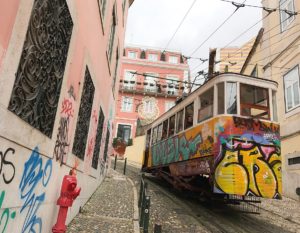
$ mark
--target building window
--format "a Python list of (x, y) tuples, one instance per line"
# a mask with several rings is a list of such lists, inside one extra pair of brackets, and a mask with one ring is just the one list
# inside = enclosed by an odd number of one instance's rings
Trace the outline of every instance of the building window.
[(113, 80), (112, 88), (113, 92), (114, 93), (117, 76), (119, 63), (119, 49), (117, 46), (116, 53), (116, 61), (114, 73)]
[(125, 89), (134, 90), (136, 85), (136, 75), (133, 73), (136, 71), (125, 71), (124, 75), (124, 79), (123, 83), (124, 83), (123, 85)]
[(72, 33), (73, 23), (67, 4), (65, 0), (59, 1), (46, 0), (42, 1), (34, 1), (34, 3), (26, 36), (18, 68), (15, 76), (15, 80), (8, 109), (14, 113), (23, 120), (50, 138), (52, 135), (58, 103), (60, 95), (64, 72), (68, 53), (69, 45)]
[(176, 64), (178, 63), (178, 57), (174, 56), (169, 56), (169, 63)]
[(108, 148), (110, 136), (110, 132), (108, 127), (107, 126), (106, 138), (104, 152), (104, 161), (106, 162), (108, 154)]
[(284, 74), (284, 85), (285, 97), (286, 111), (289, 111), (299, 106), (300, 104), (299, 76), (299, 70), (298, 66), (297, 66), (286, 74), (285, 76)]
[(151, 61), (157, 61), (158, 59), (158, 55), (156, 54), (149, 54), (148, 56), (148, 60)]
[(144, 89), (147, 92), (155, 92), (157, 91), (156, 80), (156, 74), (148, 74), (145, 76)]
[(91, 114), (94, 96), (95, 88), (90, 75), (88, 68), (86, 68), (85, 74), (85, 78), (84, 82), (83, 91), (81, 98), (81, 99), (78, 118), (76, 128), (75, 135), (72, 152), (74, 154), (78, 157), (83, 160), (85, 151), (88, 134)]
[(172, 95), (176, 95), (178, 92), (176, 88), (179, 88), (178, 81), (178, 77), (170, 76), (168, 74), (166, 82), (167, 86), (166, 90), (167, 92), (167, 94)]
[(286, 30), (288, 26), (295, 18), (295, 16), (287, 13), (284, 11), (282, 10), (286, 10), (292, 13), (295, 11), (294, 4), (294, 0), (280, 0), (280, 16), (281, 30), (282, 32)]
[(135, 59), (137, 58), (137, 52), (131, 51), (129, 51), (128, 54), (128, 58)]
[(143, 105), (143, 109), (144, 113), (153, 113), (154, 109), (154, 103), (155, 105), (154, 101), (148, 100), (146, 101), (144, 101)]
[(131, 131), (131, 125), (119, 124), (118, 126), (117, 133), (117, 137), (123, 139), (123, 142), (124, 140), (127, 144), (129, 139), (130, 139)]
[(300, 157), (298, 157), (300, 156), (288, 159), (288, 165), (291, 165), (300, 164)]
[(169, 101), (165, 102), (165, 110), (166, 112), (174, 106), (175, 106), (175, 102), (173, 101)]
[(109, 61), (111, 61), (113, 52), (113, 48), (115, 36), (116, 28), (116, 20), (115, 7), (113, 7), (112, 18), (110, 33), (108, 49), (108, 55)]
[(122, 101), (121, 111), (124, 112), (132, 112), (133, 106), (133, 99), (134, 98), (130, 97), (123, 96)]
[(96, 169), (97, 169), (98, 165), (99, 153), (100, 153), (101, 141), (104, 122), (104, 115), (101, 107), (100, 106), (100, 111), (98, 121), (97, 131), (95, 143), (94, 154), (93, 152), (92, 167)]

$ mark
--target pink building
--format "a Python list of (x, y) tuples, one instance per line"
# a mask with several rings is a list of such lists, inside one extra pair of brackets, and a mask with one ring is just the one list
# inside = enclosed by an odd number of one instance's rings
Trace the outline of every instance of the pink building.
[(60, 190), (62, 179), (72, 168), (77, 170), (78, 187), (81, 187), (81, 193), (68, 213), (67, 224), (73, 218), (101, 183), (110, 164), (111, 144), (117, 92), (116, 88), (120, 59), (122, 55), (127, 12), (133, 0), (120, 0), (116, 1), (100, 0), (0, 0), (0, 156), (0, 194), (1, 198), (0, 215), (5, 216), (5, 224), (1, 224), (3, 232), (50, 232), (55, 222), (58, 210), (56, 203)]
[(115, 130), (114, 137), (122, 137), (126, 142), (130, 138), (135, 138), (137, 126), (147, 125), (174, 105), (177, 98), (182, 96), (183, 93), (188, 91), (189, 73), (189, 68), (186, 60), (179, 52), (167, 51), (163, 51), (155, 49), (144, 49), (136, 47), (126, 47), (122, 59), (120, 83), (119, 90), (119, 94), (116, 106)]

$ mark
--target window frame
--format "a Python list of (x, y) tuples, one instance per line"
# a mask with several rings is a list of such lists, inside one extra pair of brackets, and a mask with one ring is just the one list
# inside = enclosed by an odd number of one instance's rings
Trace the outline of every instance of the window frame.
[[(290, 2), (292, 3), (293, 11), (294, 13), (295, 11), (295, 5), (294, 0), (283, 0), (279, 0), (279, 5), (280, 13), (279, 11), (280, 23), (280, 27), (281, 33), (287, 30), (290, 24), (295, 20), (295, 16), (288, 17), (284, 20), (282, 19), (283, 14), (286, 14), (289, 15), (281, 10), (287, 9), (286, 8), (286, 7)], [(283, 22), (286, 20), (287, 21), (285, 26), (283, 28)], [(281, 1), (283, 1), (283, 7), (280, 5), (282, 5)], [(288, 19), (290, 20), (287, 20)]]
[[(194, 101), (185, 106), (184, 111), (184, 130), (191, 128), (194, 126), (194, 113), (195, 111), (194, 106), (195, 108), (194, 103)], [(192, 113), (192, 125), (187, 126), (188, 121), (187, 120), (187, 116), (186, 111), (187, 113), (187, 108), (190, 108), (188, 107), (192, 107), (193, 112)]]
[[(154, 53), (149, 53), (148, 55), (148, 59), (146, 60), (153, 62), (157, 62), (158, 60), (158, 54)], [(153, 59), (154, 58), (156, 59)]]
[[(175, 125), (175, 134), (177, 134), (183, 131), (184, 129), (184, 108), (180, 109), (176, 114)], [(181, 119), (181, 129), (179, 129), (180, 123), (179, 125), (180, 121), (180, 115), (182, 112)]]
[[(137, 59), (137, 52), (135, 51), (128, 51), (127, 53), (127, 57), (131, 59)], [(131, 54), (134, 54), (134, 56), (129, 55)]]
[[(178, 64), (179, 63), (178, 60), (179, 60), (178, 56), (172, 55), (170, 55), (168, 61), (169, 63), (174, 64)], [(176, 63), (175, 60), (175, 59), (174, 58), (176, 58)], [(173, 59), (174, 59), (174, 61), (172, 61)]]
[[(121, 108), (121, 112), (132, 112), (133, 108), (133, 97), (127, 96), (122, 96)], [(126, 106), (125, 99), (126, 99), (128, 100), (129, 98), (131, 102), (130, 105), (131, 106), (130, 109), (129, 111), (127, 106), (126, 108), (122, 106), (125, 106)], [(126, 103), (129, 105), (129, 102)], [(125, 102), (125, 105), (124, 104)]]
[[(285, 105), (285, 113), (288, 113), (300, 107), (300, 78), (299, 69), (299, 65), (297, 65), (291, 69), (286, 73), (283, 76), (283, 86)], [(293, 107), (289, 109), (288, 108), (287, 103), (288, 105), (287, 98), (287, 94), (286, 96), (287, 92), (286, 91), (287, 89), (285, 81), (286, 76), (294, 70), (295, 69), (297, 69), (298, 78), (297, 83), (298, 81), (298, 88), (299, 100), (299, 104), (295, 106), (293, 102)], [(292, 101), (294, 102), (294, 100), (292, 97)], [(291, 87), (293, 86), (292, 84)]]
[[(197, 96), (198, 100), (198, 105), (196, 110), (197, 112), (197, 117), (196, 122), (199, 123), (205, 121), (214, 117), (214, 113), (215, 99), (215, 86), (211, 86)], [(208, 92), (211, 91), (212, 91), (213, 94), (212, 99), (212, 104), (208, 104), (204, 107), (201, 107), (201, 96), (202, 96)], [(200, 116), (200, 110), (209, 107), (207, 106), (212, 105), (211, 109), (212, 113), (211, 115), (204, 118), (199, 118)]]

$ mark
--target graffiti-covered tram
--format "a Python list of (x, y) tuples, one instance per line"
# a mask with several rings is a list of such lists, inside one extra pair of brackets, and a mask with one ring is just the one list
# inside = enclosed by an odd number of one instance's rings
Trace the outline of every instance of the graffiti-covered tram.
[(277, 83), (270, 80), (230, 73), (216, 75), (152, 123), (146, 134), (146, 145), (142, 170), (151, 173), (161, 176), (178, 188), (190, 190), (212, 195), (238, 195), (244, 197), (250, 196), (267, 198), (280, 199), (282, 191), (281, 170), (280, 138), (276, 112), (276, 97)]

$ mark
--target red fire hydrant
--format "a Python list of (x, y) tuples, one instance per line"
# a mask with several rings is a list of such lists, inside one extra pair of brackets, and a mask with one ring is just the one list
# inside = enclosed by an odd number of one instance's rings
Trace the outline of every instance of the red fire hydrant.
[(60, 207), (58, 215), (56, 224), (53, 226), (52, 231), (54, 233), (65, 233), (67, 228), (65, 224), (67, 215), (68, 207), (72, 206), (73, 202), (77, 197), (80, 194), (81, 188), (77, 187), (77, 179), (74, 170), (70, 170), (70, 175), (65, 175), (63, 180), (62, 182), (61, 193), (59, 198), (57, 201), (57, 205), (61, 206)]

